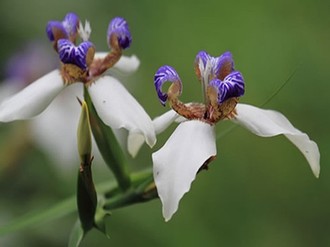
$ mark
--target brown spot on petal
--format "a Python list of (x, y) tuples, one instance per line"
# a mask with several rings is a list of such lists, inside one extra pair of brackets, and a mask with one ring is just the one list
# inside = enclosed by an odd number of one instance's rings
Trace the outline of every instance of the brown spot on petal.
[(197, 173), (201, 172), (203, 170), (208, 170), (209, 167), (208, 166), (210, 163), (211, 162), (216, 159), (216, 155), (214, 156), (212, 156), (203, 163), (203, 164), (199, 169)]

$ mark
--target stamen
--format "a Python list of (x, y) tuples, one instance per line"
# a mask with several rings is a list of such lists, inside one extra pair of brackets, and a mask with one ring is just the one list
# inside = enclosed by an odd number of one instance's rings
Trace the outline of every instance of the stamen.
[(82, 40), (84, 41), (88, 41), (91, 34), (91, 28), (90, 24), (86, 19), (85, 24), (85, 28), (81, 22), (79, 22), (79, 24), (78, 33)]

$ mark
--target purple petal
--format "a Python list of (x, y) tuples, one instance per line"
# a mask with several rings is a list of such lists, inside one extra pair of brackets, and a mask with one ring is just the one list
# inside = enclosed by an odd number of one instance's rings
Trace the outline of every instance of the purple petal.
[(200, 59), (203, 62), (204, 68), (207, 62), (211, 57), (206, 51), (200, 51), (196, 56), (195, 60), (195, 64), (198, 66)]
[(194, 64), (195, 70), (196, 75), (199, 80), (203, 79), (202, 78), (202, 75), (205, 69), (207, 61), (210, 60), (210, 55), (205, 51), (200, 51), (196, 56)]
[(178, 74), (174, 68), (170, 66), (167, 65), (160, 67), (157, 71), (154, 77), (154, 83), (158, 96), (158, 97), (160, 101), (164, 106), (167, 100), (168, 96), (167, 94), (162, 92), (162, 85), (166, 82), (168, 81), (174, 83), (172, 82), (177, 82), (181, 85), (181, 89), (182, 87), (181, 79), (180, 79)]
[(120, 46), (122, 49), (125, 49), (129, 47), (132, 41), (132, 38), (129, 30), (128, 25), (125, 19), (121, 17), (114, 17), (109, 24), (107, 34), (108, 41), (109, 41), (111, 36), (114, 35), (116, 35)]
[(214, 73), (218, 79), (222, 80), (234, 70), (234, 63), (232, 57), (232, 55), (229, 51), (224, 53), (219, 57), (215, 58), (215, 62), (213, 70), (214, 70)]
[(65, 16), (63, 22), (62, 20), (62, 24), (67, 33), (67, 34), (70, 38), (74, 38), (75, 37), (77, 33), (77, 29), (79, 24), (79, 17), (74, 13), (70, 12)]
[(245, 90), (244, 87), (244, 80), (240, 72), (236, 71), (230, 74), (222, 81), (219, 79), (213, 79), (210, 83), (209, 85), (214, 87), (217, 89), (218, 93), (218, 104), (222, 103), (228, 99), (234, 97), (239, 97), (243, 95)]
[(82, 42), (79, 46), (75, 47), (73, 43), (68, 40), (64, 39), (60, 39), (59, 41), (58, 39), (58, 50), (61, 61), (66, 64), (74, 64), (81, 68), (81, 69), (86, 70), (88, 66), (87, 61), (87, 57), (89, 49), (94, 47), (92, 43), (88, 41)]
[(67, 33), (61, 22), (57, 21), (49, 21), (46, 27), (46, 32), (48, 39), (52, 42), (59, 39), (60, 38), (68, 38)]

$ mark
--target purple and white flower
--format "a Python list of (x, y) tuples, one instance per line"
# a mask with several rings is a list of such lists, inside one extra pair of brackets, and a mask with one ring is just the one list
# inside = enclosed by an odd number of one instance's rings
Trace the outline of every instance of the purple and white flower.
[[(294, 127), (281, 113), (271, 110), (265, 110), (250, 105), (238, 103), (239, 97), (244, 94), (244, 81), (241, 73), (235, 70), (232, 56), (228, 51), (218, 57), (213, 57), (204, 51), (197, 53), (195, 64), (195, 72), (202, 85), (204, 96), (204, 103), (192, 103), (184, 104), (178, 99), (182, 91), (182, 83), (177, 72), (171, 66), (161, 66), (156, 73), (154, 81), (160, 102), (164, 105), (168, 101), (173, 110), (172, 110), (153, 120), (156, 133), (160, 133), (174, 121), (181, 122), (162, 148), (152, 154), (154, 179), (163, 207), (163, 216), (167, 222), (178, 209), (180, 199), (188, 192), (197, 173), (208, 165), (217, 155), (216, 146), (215, 124), (219, 121), (228, 119), (245, 127), (257, 136), (268, 137), (283, 134), (300, 150), (307, 160), (315, 176), (319, 177), (320, 167), (320, 154), (317, 144), (304, 133)], [(162, 90), (162, 85), (168, 81), (172, 83), (165, 94)]]
[[(118, 70), (124, 73), (131, 73), (136, 71), (139, 65), (139, 61), (136, 56), (126, 57), (122, 55), (122, 51), (129, 47), (132, 39), (128, 27), (126, 20), (120, 17), (114, 18), (109, 24), (107, 39), (112, 50), (107, 53), (105, 52), (95, 53), (95, 46), (88, 40), (91, 30), (90, 26), (87, 21), (85, 27), (79, 22), (79, 18), (73, 13), (69, 13), (62, 22), (54, 21), (49, 22), (46, 29), (47, 35), (54, 46), (55, 51), (58, 53), (61, 63), (61, 68), (50, 72), (29, 85), (21, 91), (3, 101), (0, 105), (0, 122), (8, 122), (16, 120), (30, 119), (38, 115), (45, 110), (54, 99), (65, 89), (78, 83), (87, 88), (97, 112), (103, 122), (112, 128), (116, 134), (124, 129), (128, 131), (128, 152), (134, 157), (145, 140), (150, 147), (154, 145), (156, 141), (154, 129), (151, 119), (142, 107), (136, 100), (115, 77), (108, 74), (110, 70)], [(79, 46), (74, 45), (77, 40), (77, 35), (80, 36), (83, 42)], [(119, 142), (125, 143), (124, 139)]]

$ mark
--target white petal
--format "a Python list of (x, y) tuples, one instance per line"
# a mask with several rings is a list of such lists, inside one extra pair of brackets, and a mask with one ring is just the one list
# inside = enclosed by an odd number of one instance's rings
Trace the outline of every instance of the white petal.
[(65, 87), (61, 76), (59, 70), (54, 70), (31, 84), (25, 88), (21, 91), (5, 100), (0, 104), (0, 122), (7, 122), (17, 120), (27, 119), (35, 116), (42, 112), (50, 103)]
[(189, 191), (192, 182), (195, 178), (198, 171), (206, 160), (216, 155), (216, 148), (214, 127), (198, 120), (192, 120), (190, 121), (182, 122), (177, 128), (162, 148), (156, 152), (152, 154), (154, 178), (159, 196), (163, 205), (163, 215), (166, 221), (170, 220), (173, 214), (177, 211), (180, 199), (182, 198), (185, 193)]
[(173, 123), (179, 116), (174, 110), (170, 110), (165, 113), (153, 119), (153, 123), (155, 130), (156, 134), (160, 134), (161, 133)]
[(20, 91), (21, 90), (23, 85), (24, 85), (24, 81), (15, 78), (11, 79), (12, 78), (8, 79), (7, 79), (1, 82), (0, 83), (0, 102), (12, 95)]
[[(46, 110), (42, 112), (39, 116), (33, 119), (29, 124), (33, 137), (38, 145), (43, 149), (48, 152), (55, 162), (56, 168), (60, 168), (65, 172), (76, 169), (78, 164), (80, 163), (77, 153), (77, 135), (76, 135), (79, 118), (81, 110), (81, 107), (76, 98), (83, 99), (83, 85), (79, 83), (76, 83), (69, 86), (64, 90), (54, 99)], [(94, 163), (100, 160), (101, 158), (94, 141), (92, 151), (94, 158)]]
[(39, 146), (48, 152), (52, 158), (56, 161), (56, 165), (67, 170), (76, 168), (79, 163), (79, 156), (77, 155), (76, 132), (81, 109), (76, 97), (83, 99), (83, 91), (82, 89), (83, 85), (79, 84), (73, 84), (59, 94), (44, 112), (43, 112), (37, 117), (33, 119), (30, 123), (32, 135)]
[(281, 113), (271, 110), (266, 110), (255, 107), (250, 105), (242, 104), (238, 104), (236, 107), (237, 112), (237, 116), (234, 120), (248, 129), (253, 133), (259, 136), (266, 137), (277, 136), (275, 135), (283, 134), (300, 150), (307, 160), (315, 176), (318, 177), (320, 170), (320, 155), (319, 150), (317, 144), (313, 141), (309, 139), (308, 135), (295, 128)]
[[(113, 66), (113, 69), (123, 73), (126, 74), (130, 74), (136, 72), (140, 64), (140, 62), (137, 56), (133, 55), (131, 56), (121, 56), (121, 57), (117, 63)], [(103, 59), (104, 58), (108, 55), (108, 52), (98, 52), (95, 54), (95, 58), (99, 59)]]
[(97, 112), (104, 123), (114, 129), (118, 129), (123, 128), (129, 130), (128, 139), (128, 152), (133, 156), (137, 151), (141, 145), (141, 139), (146, 140), (146, 143), (151, 147), (155, 144), (156, 138), (154, 128), (151, 120), (149, 116), (142, 107), (136, 100), (123, 86), (117, 79), (109, 76), (104, 76), (99, 79), (88, 88), (89, 92)]

